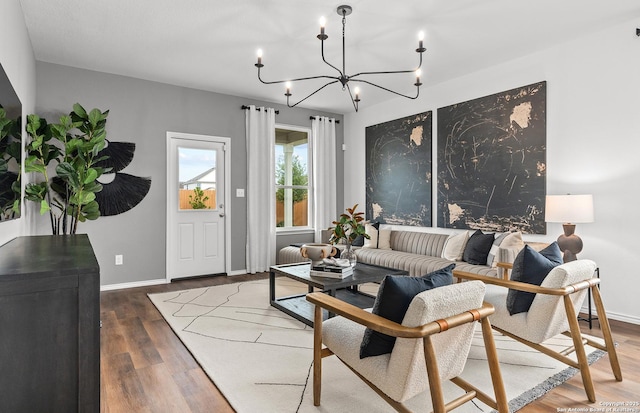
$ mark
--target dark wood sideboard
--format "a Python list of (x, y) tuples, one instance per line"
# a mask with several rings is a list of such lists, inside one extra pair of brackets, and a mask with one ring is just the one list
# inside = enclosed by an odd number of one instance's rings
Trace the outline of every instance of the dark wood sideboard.
[(100, 412), (100, 340), (99, 297), (100, 279), (99, 266), (87, 235), (65, 235), (61, 236), (36, 236), (20, 237), (0, 246), (0, 411), (12, 412)]

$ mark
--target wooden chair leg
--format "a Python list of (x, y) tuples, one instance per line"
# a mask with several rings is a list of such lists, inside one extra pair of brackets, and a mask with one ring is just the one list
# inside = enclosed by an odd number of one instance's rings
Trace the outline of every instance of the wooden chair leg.
[(575, 351), (579, 366), (585, 391), (590, 402), (595, 402), (596, 398), (595, 391), (590, 372), (590, 370), (577, 318), (570, 295), (564, 295), (564, 301), (565, 309), (570, 329), (571, 335), (574, 345)]
[(314, 339), (313, 362), (313, 397), (315, 406), (320, 406), (321, 394), (322, 366), (322, 320), (323, 322), (322, 309), (320, 306), (315, 306), (314, 315)]
[(429, 386), (432, 401), (433, 413), (445, 413), (446, 411), (438, 365), (432, 341), (430, 336), (424, 336), (423, 341), (424, 353)]
[(492, 383), (493, 384), (496, 406), (499, 413), (509, 413), (508, 401), (505, 390), (500, 368), (491, 325), (488, 317), (486, 317), (481, 320), (482, 331)]
[(603, 334), (604, 339), (612, 370), (617, 381), (622, 381), (623, 379), (614, 341), (612, 337), (611, 330), (599, 289), (595, 285), (591, 290), (599, 321)]

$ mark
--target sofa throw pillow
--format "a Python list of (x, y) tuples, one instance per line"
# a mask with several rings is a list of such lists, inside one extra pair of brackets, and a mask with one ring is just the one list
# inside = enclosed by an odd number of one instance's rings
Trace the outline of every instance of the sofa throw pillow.
[[(512, 263), (516, 255), (521, 251), (525, 244), (522, 239), (522, 235), (520, 231), (509, 233), (502, 241), (496, 250), (492, 261), (489, 265), (493, 268), (497, 267), (497, 264), (501, 261), (508, 263)], [(498, 268), (498, 277), (502, 279), (505, 270), (502, 268)], [(493, 254), (491, 250), (489, 255)], [(489, 256), (488, 261), (489, 263)]]
[(364, 244), (365, 239), (363, 235), (358, 235), (352, 243), (352, 246), (362, 247)]
[(500, 248), (514, 249), (519, 251), (525, 246), (524, 242), (522, 238), (522, 233), (518, 231), (519, 232), (513, 232), (508, 234), (503, 240), (500, 244)]
[(365, 233), (371, 238), (367, 239), (365, 237), (364, 241), (363, 248), (378, 248), (378, 233), (380, 223), (375, 222), (373, 223), (369, 223), (365, 224)]
[(496, 233), (494, 236), (494, 240), (487, 256), (486, 265), (493, 266), (495, 260), (500, 246), (503, 241), (510, 233)]
[(467, 230), (463, 232), (458, 234), (453, 234), (449, 236), (445, 242), (441, 256), (443, 258), (454, 261), (458, 261), (462, 260), (463, 255), (465, 247), (469, 238)]
[(487, 265), (492, 267), (496, 267), (499, 260), (498, 252), (501, 248), (512, 249), (516, 250), (516, 253), (520, 251), (525, 245), (520, 231), (512, 232), (500, 234), (501, 235), (496, 234), (496, 238), (490, 250), (487, 260)]
[[(382, 282), (373, 306), (372, 313), (396, 322), (401, 323), (408, 308), (415, 295), (427, 290), (454, 283), (452, 274), (455, 264), (450, 265), (421, 277), (399, 276), (387, 275)], [(360, 358), (375, 356), (391, 353), (395, 342), (395, 338), (366, 328), (360, 348)]]
[[(554, 242), (547, 247), (539, 252), (535, 251), (531, 246), (525, 245), (515, 258), (511, 275), (511, 280), (518, 281), (539, 286), (551, 270), (555, 267), (563, 263), (562, 254), (557, 242)], [(509, 312), (512, 315), (528, 311), (535, 297), (534, 293), (520, 291), (509, 289), (506, 301), (506, 305)]]
[(470, 237), (465, 247), (462, 260), (470, 264), (479, 265), (486, 265), (488, 255), (495, 238), (493, 233), (485, 234), (480, 230), (476, 230)]
[(379, 229), (378, 232), (378, 248), (380, 249), (391, 250), (390, 240), (391, 236), (391, 230), (383, 229)]
[[(358, 235), (352, 243), (352, 246), (363, 247), (365, 243), (368, 240), (362, 235)], [(365, 226), (365, 233), (366, 231), (366, 225), (370, 223), (370, 221), (362, 221), (361, 224)], [(375, 223), (373, 224), (380, 225), (376, 223)]]

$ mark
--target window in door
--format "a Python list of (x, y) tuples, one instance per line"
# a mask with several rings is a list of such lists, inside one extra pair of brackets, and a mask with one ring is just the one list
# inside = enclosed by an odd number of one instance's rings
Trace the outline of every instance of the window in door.
[(179, 210), (207, 210), (216, 209), (216, 150), (178, 147), (179, 198)]
[(309, 147), (309, 140), (310, 130), (305, 128), (284, 127), (276, 126), (275, 150), (276, 226), (278, 230), (286, 230), (306, 228), (310, 228), (312, 210), (310, 164), (311, 155)]

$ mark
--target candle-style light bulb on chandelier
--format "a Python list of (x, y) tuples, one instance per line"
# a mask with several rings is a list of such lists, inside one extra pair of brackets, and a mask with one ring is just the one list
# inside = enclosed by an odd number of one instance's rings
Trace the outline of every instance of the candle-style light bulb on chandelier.
[[(306, 100), (328, 86), (340, 82), (344, 91), (347, 90), (356, 112), (358, 111), (358, 105), (360, 101), (360, 88), (354, 87), (353, 94), (349, 84), (351, 82), (361, 82), (409, 99), (416, 99), (419, 95), (420, 87), (422, 84), (420, 80), (422, 61), (422, 54), (427, 50), (423, 46), (424, 33), (420, 32), (418, 48), (414, 50), (419, 54), (419, 64), (417, 68), (408, 70), (392, 71), (367, 71), (358, 73), (350, 76), (346, 74), (345, 53), (345, 33), (346, 17), (352, 13), (352, 7), (347, 5), (341, 5), (336, 10), (338, 15), (342, 16), (342, 70), (326, 61), (324, 54), (324, 42), (328, 37), (325, 33), (325, 25), (326, 21), (323, 16), (320, 20), (320, 33), (316, 36), (321, 42), (321, 54), (323, 62), (338, 72), (338, 75), (325, 75), (305, 77), (287, 80), (271, 81), (266, 81), (261, 78), (261, 68), (265, 67), (262, 61), (262, 50), (258, 50), (256, 66), (258, 70), (258, 79), (264, 84), (272, 84), (285, 83), (287, 103), (287, 107), (294, 107)], [(415, 96), (411, 96), (397, 92), (367, 80), (360, 78), (362, 76), (373, 75), (410, 73), (414, 72), (416, 76), (416, 80), (414, 84), (416, 87), (416, 92)], [(328, 79), (328, 82), (294, 104), (290, 104), (292, 82), (311, 80), (316, 79)]]

